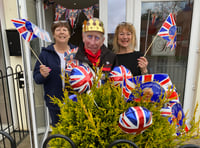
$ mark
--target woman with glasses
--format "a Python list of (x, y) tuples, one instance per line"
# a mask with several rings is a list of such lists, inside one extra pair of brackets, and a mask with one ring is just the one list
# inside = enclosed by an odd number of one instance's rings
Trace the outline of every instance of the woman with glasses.
[[(52, 103), (50, 97), (54, 97), (55, 96), (57, 98), (62, 99), (63, 95), (63, 91), (65, 83), (64, 84), (65, 68), (66, 64), (67, 64), (65, 56), (72, 51), (76, 53), (78, 49), (74, 46), (68, 43), (71, 33), (69, 23), (65, 21), (56, 21), (52, 24), (51, 29), (55, 43), (52, 44), (47, 47), (43, 47), (41, 52), (39, 56), (39, 60), (40, 59), (42, 63), (41, 65), (39, 61), (36, 62), (33, 75), (34, 79), (37, 84), (43, 84), (44, 88), (44, 98), (50, 114), (50, 116), (52, 120), (52, 126), (55, 126), (56, 124), (59, 120), (58, 114), (60, 114), (60, 110), (58, 106)], [(73, 54), (71, 58), (69, 59), (73, 58)]]
[(147, 70), (148, 63), (147, 59), (138, 51), (135, 51), (136, 41), (136, 34), (135, 29), (133, 25), (129, 23), (123, 22), (118, 25), (115, 31), (115, 33), (113, 41), (113, 49), (114, 51), (117, 55), (118, 64), (121, 65), (123, 65), (130, 70), (133, 75), (134, 76), (135, 76), (148, 73), (148, 68)]

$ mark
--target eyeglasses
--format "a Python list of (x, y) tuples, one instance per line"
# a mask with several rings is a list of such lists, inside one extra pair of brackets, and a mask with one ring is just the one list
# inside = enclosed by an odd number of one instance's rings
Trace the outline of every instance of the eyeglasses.
[(126, 22), (122, 22), (118, 25), (134, 25), (132, 23)]
[(68, 23), (68, 21), (66, 20), (58, 20), (60, 21), (56, 21), (52, 22), (55, 24), (60, 23)]

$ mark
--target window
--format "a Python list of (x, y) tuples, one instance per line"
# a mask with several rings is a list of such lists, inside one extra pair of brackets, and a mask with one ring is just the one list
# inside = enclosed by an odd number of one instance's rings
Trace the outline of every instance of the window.
[[(189, 44), (191, 27), (193, 7), (193, 1), (182, 0), (182, 1), (148, 2), (142, 2), (141, 17), (141, 22), (140, 45), (140, 50), (144, 53), (150, 47), (150, 49), (147, 54), (147, 58), (150, 64), (149, 68), (151, 73), (166, 73), (168, 74), (180, 95), (180, 101), (183, 103), (184, 92), (187, 67), (189, 48)], [(177, 28), (176, 41), (176, 49), (172, 50), (166, 46), (167, 41), (160, 37), (154, 38), (160, 29), (163, 23), (172, 11), (176, 24)], [(152, 42), (152, 46), (149, 45), (151, 45)]]

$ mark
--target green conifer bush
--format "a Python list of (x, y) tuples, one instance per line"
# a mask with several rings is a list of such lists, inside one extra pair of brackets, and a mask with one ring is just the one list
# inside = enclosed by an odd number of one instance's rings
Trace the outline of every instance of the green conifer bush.
[[(125, 139), (133, 141), (138, 147), (145, 148), (165, 148), (174, 147), (184, 141), (189, 137), (191, 137), (190, 133), (185, 134), (183, 129), (180, 130), (182, 136), (176, 137), (176, 123), (170, 124), (167, 118), (160, 115), (160, 110), (167, 101), (165, 97), (158, 103), (151, 103), (142, 101), (138, 102), (130, 101), (132, 102), (126, 102), (122, 96), (122, 92), (120, 87), (113, 86), (111, 82), (107, 81), (104, 85), (102, 85), (98, 88), (96, 87), (98, 80), (94, 80), (93, 86), (88, 93), (80, 94), (74, 92), (77, 96), (78, 101), (76, 102), (68, 98), (68, 91), (64, 91), (64, 97), (62, 101), (56, 98), (52, 98), (53, 102), (57, 104), (61, 108), (60, 121), (56, 127), (52, 127), (52, 134), (60, 134), (68, 136), (76, 145), (79, 148), (104, 148), (114, 141), (118, 139)], [(127, 110), (128, 108), (133, 106), (142, 106), (146, 108), (152, 112), (152, 125), (148, 128), (142, 133), (138, 134), (128, 134), (123, 132), (118, 126), (120, 114)], [(51, 140), (50, 147), (70, 147), (68, 143), (60, 138), (55, 140)], [(140, 87), (135, 87), (137, 88), (132, 92), (139, 97), (141, 93)], [(197, 128), (194, 128), (193, 131), (197, 131)]]

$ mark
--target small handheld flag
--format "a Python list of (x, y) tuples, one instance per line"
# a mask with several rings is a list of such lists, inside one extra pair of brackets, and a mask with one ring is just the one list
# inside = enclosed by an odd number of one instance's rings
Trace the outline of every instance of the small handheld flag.
[(29, 42), (30, 41), (35, 38), (37, 38), (37, 36), (33, 33), (32, 24), (28, 21), (24, 19), (13, 19), (11, 20), (16, 28), (20, 34), (24, 39), (25, 40)]
[(174, 48), (175, 50), (176, 44), (176, 31), (177, 29), (175, 21), (171, 12), (163, 24), (161, 28), (158, 33), (158, 36), (162, 37), (163, 39), (167, 40), (167, 47), (170, 47), (172, 51)]
[[(45, 31), (36, 26), (36, 25), (25, 19), (13, 19), (11, 20), (21, 36), (23, 37), (23, 39), (29, 42), (35, 38), (39, 37), (39, 38), (48, 42), (51, 42), (51, 40), (48, 32)], [(29, 46), (32, 52), (40, 63), (40, 64), (44, 65), (42, 63), (34, 51), (30, 46), (29, 44)]]
[(51, 42), (50, 36), (48, 32), (41, 29), (34, 24), (29, 21), (25, 19), (13, 19), (11, 20), (16, 28), (20, 34), (25, 40), (29, 42), (30, 41), (34, 39), (35, 38), (39, 37), (39, 38), (48, 42)]
[(156, 35), (146, 51), (145, 52), (144, 56), (146, 56), (147, 53), (155, 40), (157, 36), (159, 36), (166, 40), (167, 40), (167, 47), (170, 47), (171, 49), (171, 51), (176, 48), (176, 33), (177, 29), (175, 21), (173, 17), (173, 15), (171, 12), (165, 21), (162, 25), (159, 31)]

